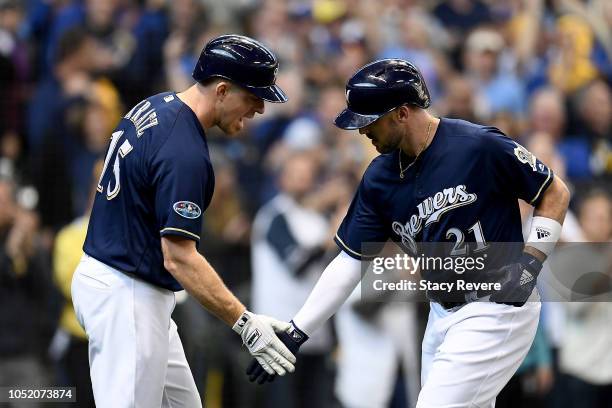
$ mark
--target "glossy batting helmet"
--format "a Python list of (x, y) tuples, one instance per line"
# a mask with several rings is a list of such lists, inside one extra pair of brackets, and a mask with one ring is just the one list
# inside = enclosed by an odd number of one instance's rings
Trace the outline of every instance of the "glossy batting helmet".
[(335, 125), (340, 128), (347, 129), (356, 129), (364, 127), (373, 122), (386, 113), (404, 104), (411, 104), (424, 109), (430, 106), (430, 96), (424, 80), (418, 69), (410, 62), (399, 59), (382, 59), (366, 65), (357, 71), (347, 82), (346, 89), (347, 108), (338, 115), (335, 120)]
[(245, 88), (255, 95), (267, 101), (274, 102), (286, 102), (288, 99), (285, 93), (275, 83), (279, 67), (279, 64), (275, 56), (269, 49), (259, 42), (249, 37), (238, 35), (224, 35), (213, 39), (207, 43), (201, 53), (192, 75), (196, 81), (201, 82), (212, 77), (218, 77), (227, 79)]

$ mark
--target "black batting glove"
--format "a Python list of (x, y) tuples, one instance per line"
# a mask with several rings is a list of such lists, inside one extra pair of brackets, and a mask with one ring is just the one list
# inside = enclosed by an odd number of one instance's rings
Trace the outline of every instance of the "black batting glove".
[(542, 268), (542, 262), (530, 254), (523, 252), (518, 262), (502, 267), (498, 272), (501, 276), (499, 281), (502, 285), (500, 290), (491, 295), (490, 300), (497, 303), (511, 305), (517, 307), (522, 307), (528, 299), (536, 285), (537, 278)]
[[(279, 333), (277, 335), (280, 341), (296, 356), (301, 345), (308, 340), (309, 337), (295, 325), (294, 321), (290, 321), (291, 326), (287, 331)], [(261, 385), (267, 382), (273, 382), (277, 375), (268, 374), (254, 358), (247, 369), (246, 373), (249, 378), (250, 382), (256, 382)]]

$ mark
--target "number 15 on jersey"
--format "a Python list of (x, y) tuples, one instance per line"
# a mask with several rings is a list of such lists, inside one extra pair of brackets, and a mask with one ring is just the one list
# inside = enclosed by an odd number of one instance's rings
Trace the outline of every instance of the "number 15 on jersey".
[(126, 138), (117, 150), (117, 147), (125, 131), (121, 130), (113, 133), (111, 139), (110, 145), (105, 159), (103, 168), (97, 186), (97, 191), (103, 194), (105, 189), (102, 185), (102, 181), (106, 173), (111, 158), (114, 157), (113, 167), (114, 185), (115, 186), (111, 187), (112, 183), (109, 179), (106, 189), (106, 196), (108, 201), (114, 198), (119, 194), (120, 188), (120, 158), (123, 158), (132, 151), (133, 147)]

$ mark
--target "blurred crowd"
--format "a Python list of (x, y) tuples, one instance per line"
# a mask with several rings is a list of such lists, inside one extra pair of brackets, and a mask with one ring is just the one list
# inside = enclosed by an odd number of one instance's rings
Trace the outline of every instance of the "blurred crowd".
[[(571, 185), (573, 199), (561, 240), (609, 242), (612, 235), (612, 1), (601, 0), (0, 0), (0, 385), (77, 385), (78, 406), (93, 406), (88, 378), (87, 343), (70, 307), (70, 279), (81, 254), (95, 177), (112, 131), (122, 115), (143, 98), (167, 90), (181, 91), (192, 83), (191, 72), (205, 42), (218, 34), (231, 33), (247, 34), (269, 45), (281, 60), (278, 82), (291, 98), (287, 104), (267, 104), (265, 114), (249, 122), (241, 139), (226, 139), (213, 131), (207, 135), (216, 176), (215, 196), (204, 217), (201, 249), (232, 290), (255, 311), (288, 320), (297, 312), (326, 263), (338, 251), (331, 240), (365, 168), (376, 153), (365, 137), (333, 127), (333, 119), (345, 105), (344, 84), (357, 68), (375, 59), (393, 57), (408, 59), (421, 69), (433, 98), (432, 113), (495, 126), (528, 148)], [(195, 379), (208, 407), (297, 407), (398, 408), (414, 406), (419, 387), (419, 347), (428, 305), (401, 303), (363, 305), (357, 292), (333, 320), (307, 343), (296, 374), (261, 388), (248, 383), (244, 371), (249, 359), (236, 336), (183, 293), (178, 293), (175, 317)], [(501, 407), (608, 407), (612, 405), (612, 303), (561, 304), (545, 304), (541, 326), (528, 358), (497, 401)]]

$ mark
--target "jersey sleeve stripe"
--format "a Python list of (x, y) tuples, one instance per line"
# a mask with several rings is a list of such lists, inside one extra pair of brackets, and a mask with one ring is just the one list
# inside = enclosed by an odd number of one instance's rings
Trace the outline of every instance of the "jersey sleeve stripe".
[(194, 238), (199, 241), (201, 237), (197, 235), (188, 231), (182, 229), (170, 227), (167, 227), (161, 230), (160, 229), (160, 234), (164, 235), (167, 232), (178, 232), (182, 234), (180, 235), (184, 234), (190, 237)]
[(355, 251), (348, 247), (338, 235), (337, 233), (335, 236), (335, 240), (338, 245), (350, 255), (353, 257), (358, 257), (358, 259), (364, 258), (363, 257), (363, 255), (358, 252)]
[(550, 168), (547, 168), (547, 177), (543, 183), (540, 187), (537, 193), (533, 199), (528, 203), (530, 204), (534, 204), (539, 198), (543, 189), (547, 186), (549, 181), (551, 178), (551, 172)]

